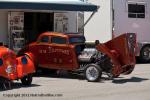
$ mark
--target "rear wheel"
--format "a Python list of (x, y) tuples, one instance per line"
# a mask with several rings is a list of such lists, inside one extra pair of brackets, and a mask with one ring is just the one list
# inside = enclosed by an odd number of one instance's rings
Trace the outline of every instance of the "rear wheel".
[(21, 80), (22, 84), (26, 86), (27, 86), (31, 85), (32, 81), (32, 74), (28, 74), (30, 75), (24, 76)]
[(144, 46), (141, 50), (140, 55), (140, 62), (145, 63), (149, 62), (150, 60), (150, 45), (148, 45)]
[(101, 79), (102, 74), (102, 70), (98, 65), (94, 64), (90, 64), (86, 66), (88, 67), (85, 68), (84, 74), (86, 78), (89, 82), (95, 82), (99, 81), (100, 77)]

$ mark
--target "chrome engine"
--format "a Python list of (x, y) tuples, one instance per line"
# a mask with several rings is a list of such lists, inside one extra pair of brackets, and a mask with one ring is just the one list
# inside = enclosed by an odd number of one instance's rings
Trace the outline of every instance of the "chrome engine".
[(95, 57), (97, 53), (97, 50), (94, 48), (85, 48), (78, 57), (79, 62), (88, 62), (86, 63), (92, 62)]

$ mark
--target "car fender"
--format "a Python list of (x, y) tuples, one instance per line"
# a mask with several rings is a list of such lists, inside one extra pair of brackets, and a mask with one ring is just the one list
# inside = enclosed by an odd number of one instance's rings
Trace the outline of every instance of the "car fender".
[(113, 65), (114, 63), (114, 68), (112, 70), (112, 74), (115, 76), (120, 75), (122, 71), (120, 62), (119, 62), (118, 58), (119, 54), (118, 55), (117, 51), (113, 50), (110, 50), (107, 46), (103, 44), (100, 44), (96, 46), (96, 49), (101, 52), (105, 54), (109, 57), (111, 58)]
[[(17, 64), (18, 62), (17, 67), (17, 72), (18, 78), (21, 78), (29, 74), (31, 74), (35, 72), (35, 67), (33, 62), (28, 56), (24, 55), (25, 56), (21, 56), (17, 58)], [(23, 57), (25, 60), (26, 58), (27, 63), (25, 65), (22, 61)]]
[(35, 62), (34, 56), (31, 52), (27, 52), (23, 54), (27, 56), (28, 56), (30, 60), (33, 60), (31, 61)]

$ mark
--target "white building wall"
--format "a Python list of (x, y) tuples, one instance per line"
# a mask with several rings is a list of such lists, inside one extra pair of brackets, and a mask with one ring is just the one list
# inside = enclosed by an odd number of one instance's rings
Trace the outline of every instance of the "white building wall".
[(8, 16), (7, 18), (8, 14), (7, 11), (1, 10), (0, 10), (0, 42), (2, 42), (7, 45), (8, 45)]
[(77, 12), (68, 12), (68, 19), (69, 17), (68, 22), (69, 26), (68, 27), (68, 32), (72, 32), (76, 33), (77, 31)]
[(54, 31), (57, 32), (67, 32), (67, 33), (71, 32), (76, 33), (77, 31), (77, 12), (65, 11), (67, 12), (55, 12), (54, 15)]
[[(126, 33), (130, 32), (133, 33), (137, 33), (137, 38), (138, 42), (150, 42), (150, 0), (114, 0), (114, 7), (115, 13), (114, 11), (115, 18), (114, 16), (115, 20), (114, 21), (115, 25), (114, 30), (115, 30), (114, 32), (116, 36), (117, 36), (123, 33), (128, 32)], [(138, 2), (145, 2), (146, 6), (146, 10), (145, 19), (141, 18), (128, 18), (128, 8), (127, 1)]]
[[(87, 41), (91, 41), (100, 40), (100, 42), (105, 42), (111, 39), (112, 39), (112, 20), (111, 9), (112, 11), (111, 6), (111, 0), (88, 0), (88, 2), (93, 4), (101, 6), (100, 7), (100, 9), (98, 11), (90, 21), (85, 27), (85, 33), (84, 31)], [(90, 15), (88, 11), (86, 14), (85, 12), (85, 22), (86, 20), (89, 16)], [(121, 0), (116, 0), (119, 1), (123, 1)]]

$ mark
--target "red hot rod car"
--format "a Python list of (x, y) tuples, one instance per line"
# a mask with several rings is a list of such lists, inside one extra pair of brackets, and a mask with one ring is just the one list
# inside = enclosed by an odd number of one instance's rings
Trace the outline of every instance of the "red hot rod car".
[(21, 79), (22, 84), (25, 85), (30, 85), (32, 81), (32, 76), (31, 74), (35, 72), (34, 64), (33, 63), (27, 56), (23, 56), (19, 57), (16, 58), (16, 54), (11, 50), (3, 46), (0, 46), (0, 83), (4, 83), (3, 84), (7, 81), (6, 80), (12, 81), (10, 80), (16, 80)]
[(85, 38), (83, 35), (77, 34), (67, 34), (52, 32), (47, 32), (42, 34), (38, 37), (37, 41), (26, 46), (17, 54), (20, 55), (28, 55), (32, 60), (37, 67), (37, 68), (42, 67), (40, 68), (54, 69), (58, 70), (59, 69), (75, 72), (79, 72), (84, 73), (85, 76), (88, 81), (97, 81), (101, 78), (102, 72), (104, 72), (108, 74), (108, 75), (112, 77), (116, 77), (120, 75), (121, 74), (128, 74), (132, 72), (134, 68), (135, 64), (135, 53), (136, 35), (133, 33), (124, 34), (106, 43), (102, 44), (97, 42), (93, 45), (89, 45), (85, 43)]

